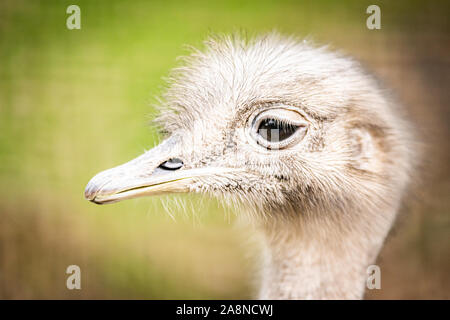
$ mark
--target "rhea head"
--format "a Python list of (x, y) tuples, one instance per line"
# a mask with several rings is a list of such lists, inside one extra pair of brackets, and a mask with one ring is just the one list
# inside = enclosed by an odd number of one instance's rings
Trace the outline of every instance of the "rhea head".
[(269, 34), (250, 41), (238, 37), (209, 39), (203, 52), (195, 51), (171, 74), (169, 86), (162, 98), (158, 120), (164, 139), (161, 144), (129, 162), (97, 174), (86, 187), (85, 197), (94, 203), (103, 204), (144, 196), (183, 192), (196, 192), (209, 194), (241, 204), (259, 214), (270, 215), (280, 212), (292, 215), (301, 215), (336, 208), (373, 208), (386, 203), (395, 204), (405, 185), (409, 169), (406, 130), (391, 104), (374, 79), (363, 71), (357, 62), (341, 54), (330, 52), (324, 47), (316, 47), (305, 41)]

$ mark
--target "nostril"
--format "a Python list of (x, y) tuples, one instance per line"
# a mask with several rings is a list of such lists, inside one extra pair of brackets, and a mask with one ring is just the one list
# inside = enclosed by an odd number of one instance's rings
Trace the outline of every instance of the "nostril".
[(166, 170), (176, 170), (180, 169), (183, 165), (183, 161), (181, 159), (177, 158), (172, 158), (168, 160), (159, 165), (159, 168)]

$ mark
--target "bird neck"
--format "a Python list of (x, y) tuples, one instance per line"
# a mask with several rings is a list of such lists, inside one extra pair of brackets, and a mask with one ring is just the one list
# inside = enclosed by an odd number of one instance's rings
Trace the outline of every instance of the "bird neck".
[(351, 226), (318, 219), (311, 221), (298, 220), (265, 225), (261, 228), (264, 246), (262, 280), (259, 298), (264, 299), (362, 299), (368, 277), (367, 270), (368, 266), (374, 262), (392, 222), (387, 220), (372, 224), (362, 220), (356, 214), (351, 221)]

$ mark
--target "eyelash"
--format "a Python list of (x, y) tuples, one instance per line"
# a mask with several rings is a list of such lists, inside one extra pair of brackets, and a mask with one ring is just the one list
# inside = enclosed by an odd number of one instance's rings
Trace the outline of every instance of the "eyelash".
[(298, 127), (299, 125), (294, 123), (294, 122), (288, 119), (281, 119), (273, 117), (266, 117), (259, 119), (259, 124), (261, 124), (262, 121), (267, 120), (274, 120), (277, 126), (278, 125), (283, 125), (287, 126)]

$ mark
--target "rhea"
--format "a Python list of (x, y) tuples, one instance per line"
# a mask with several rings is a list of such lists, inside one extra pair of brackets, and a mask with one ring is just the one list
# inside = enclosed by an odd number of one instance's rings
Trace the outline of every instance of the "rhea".
[(178, 192), (195, 192), (215, 196), (237, 206), (261, 235), (264, 259), (261, 268), (261, 280), (258, 299), (358, 299), (363, 297), (367, 277), (366, 268), (374, 262), (397, 213), (409, 183), (413, 160), (411, 131), (399, 108), (373, 77), (364, 71), (354, 59), (307, 42), (272, 33), (248, 40), (237, 36), (212, 38), (206, 41), (204, 51), (194, 51), (171, 74), (168, 87), (160, 100), (160, 114), (157, 119), (164, 137), (163, 142), (130, 162), (100, 173), (91, 180), (85, 189), (85, 197), (94, 203), (103, 204), (137, 197)]

